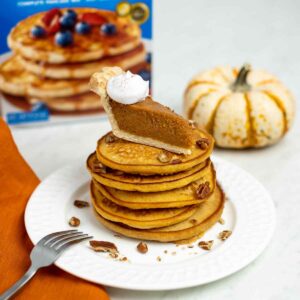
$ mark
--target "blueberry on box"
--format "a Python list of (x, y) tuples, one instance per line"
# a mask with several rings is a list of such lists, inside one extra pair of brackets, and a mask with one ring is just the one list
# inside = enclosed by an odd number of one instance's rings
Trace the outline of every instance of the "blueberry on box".
[(60, 24), (63, 29), (72, 29), (74, 26), (76, 22), (76, 19), (70, 15), (65, 14), (65, 15), (62, 16), (59, 21), (60, 21)]
[(45, 36), (46, 34), (46, 32), (44, 28), (40, 26), (34, 26), (33, 28), (32, 26), (31, 32), (31, 36), (35, 38), (41, 38)]
[(83, 34), (81, 35), (87, 34), (91, 31), (91, 27), (88, 23), (84, 22), (80, 22), (76, 24), (75, 29), (78, 34)]
[(114, 35), (117, 31), (117, 29), (115, 25), (111, 23), (106, 23), (102, 25), (101, 28), (101, 32), (105, 34), (106, 35)]
[(150, 81), (151, 79), (151, 73), (147, 70), (144, 69), (142, 70), (137, 74), (139, 75), (146, 81)]
[(70, 9), (68, 9), (65, 13), (64, 15), (69, 16), (67, 17), (73, 18), (76, 23), (77, 17), (77, 15), (75, 11)]
[(62, 32), (57, 32), (55, 35), (55, 42), (58, 46), (65, 47), (71, 45), (73, 42), (73, 37), (71, 32), (69, 31), (60, 31)]

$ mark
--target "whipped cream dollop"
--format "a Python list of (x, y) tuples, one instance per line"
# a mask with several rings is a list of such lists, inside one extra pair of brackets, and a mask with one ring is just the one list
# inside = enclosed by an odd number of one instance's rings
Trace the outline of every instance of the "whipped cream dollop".
[(107, 84), (107, 92), (110, 98), (119, 103), (128, 105), (136, 103), (144, 100), (149, 94), (149, 81), (145, 81), (141, 76), (134, 74), (133, 75), (130, 71), (126, 71), (128, 72), (110, 78)]

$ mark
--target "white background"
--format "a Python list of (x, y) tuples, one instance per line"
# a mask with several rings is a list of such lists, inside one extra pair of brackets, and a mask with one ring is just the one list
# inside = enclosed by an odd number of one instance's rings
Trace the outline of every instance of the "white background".
[[(300, 1), (292, 0), (273, 1), (195, 0), (155, 0), (154, 23), (154, 93), (155, 99), (181, 112), (182, 93), (188, 80), (198, 71), (222, 64), (239, 65), (245, 62), (251, 63), (254, 67), (262, 67), (277, 75), (292, 91), (298, 100), (300, 96)], [(272, 147), (261, 150), (233, 151), (215, 149), (215, 154), (229, 160), (246, 169), (261, 181), (270, 192), (277, 207), (277, 227), (274, 238), (265, 252), (253, 263), (245, 269), (227, 278), (211, 284), (194, 288), (170, 292), (138, 292), (113, 289), (107, 289), (113, 299), (224, 299), (270, 299), (274, 300), (289, 299), (300, 299), (300, 175), (300, 135), (298, 117), (293, 128), (283, 141)], [(20, 128), (13, 130), (14, 137), (23, 155), (41, 179), (62, 166), (80, 160), (84, 160), (88, 154), (93, 151), (101, 129), (101, 121), (97, 122), (24, 129)]]

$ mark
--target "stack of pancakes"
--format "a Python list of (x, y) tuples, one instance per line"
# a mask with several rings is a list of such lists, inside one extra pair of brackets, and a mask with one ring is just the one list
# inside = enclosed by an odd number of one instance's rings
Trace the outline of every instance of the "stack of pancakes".
[[(91, 32), (85, 35), (79, 34), (73, 29), (72, 33), (74, 42), (71, 46), (63, 47), (55, 44), (55, 33), (48, 33), (44, 38), (32, 38), (31, 31), (34, 26), (41, 26), (45, 28), (43, 21), (49, 12), (39, 13), (19, 22), (11, 31), (8, 37), (8, 43), (14, 54), (0, 65), (0, 90), (8, 95), (6, 99), (23, 109), (27, 108), (39, 101), (45, 103), (52, 112), (61, 112), (68, 113), (94, 111), (102, 108), (99, 98), (89, 90), (88, 82), (91, 75), (106, 66), (119, 66), (126, 70), (137, 72), (147, 67), (145, 60), (146, 53), (141, 40), (141, 32), (139, 26), (131, 22), (126, 18), (118, 17), (115, 12), (101, 10), (89, 8), (75, 8), (78, 19), (85, 15), (101, 18), (106, 22), (114, 24), (117, 28), (116, 34), (109, 36), (101, 35), (100, 24), (92, 25)], [(59, 13), (63, 15), (67, 9), (61, 9)]]
[(98, 141), (96, 152), (90, 155), (87, 161), (87, 167), (92, 177), (91, 186), (91, 196), (97, 217), (104, 226), (119, 234), (133, 238), (165, 242), (190, 243), (201, 236), (220, 219), (224, 204), (224, 194), (217, 184), (214, 167), (209, 157), (213, 148), (213, 141), (211, 137), (198, 129), (194, 128), (197, 139), (205, 142), (205, 147), (195, 144), (190, 155), (178, 154), (154, 147), (132, 142), (118, 138), (110, 132)]

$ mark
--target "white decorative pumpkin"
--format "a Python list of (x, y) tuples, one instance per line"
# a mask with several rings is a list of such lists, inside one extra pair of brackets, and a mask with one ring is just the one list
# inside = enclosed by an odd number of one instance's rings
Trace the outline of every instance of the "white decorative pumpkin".
[(295, 107), (294, 98), (285, 86), (274, 76), (264, 71), (258, 70), (252, 70), (248, 64), (239, 69), (228, 67), (217, 67), (213, 69), (199, 74), (194, 77), (188, 85), (184, 97), (184, 111), (187, 118), (195, 121), (200, 127), (205, 129), (214, 136), (216, 144), (221, 147), (234, 148), (263, 147), (275, 143), (281, 139), (291, 126), (295, 113)]

